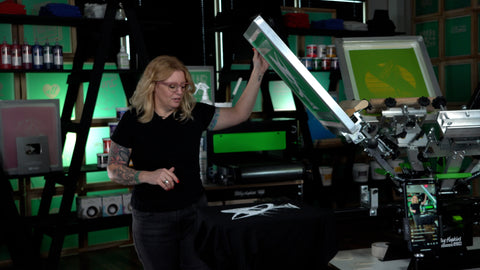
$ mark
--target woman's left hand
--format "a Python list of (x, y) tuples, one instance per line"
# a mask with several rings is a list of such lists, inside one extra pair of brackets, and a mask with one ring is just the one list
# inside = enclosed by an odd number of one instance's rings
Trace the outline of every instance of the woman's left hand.
[(263, 74), (268, 70), (269, 66), (268, 62), (267, 62), (261, 54), (254, 48), (253, 51), (254, 49), (253, 63), (254, 69), (255, 69), (259, 70), (257, 71)]

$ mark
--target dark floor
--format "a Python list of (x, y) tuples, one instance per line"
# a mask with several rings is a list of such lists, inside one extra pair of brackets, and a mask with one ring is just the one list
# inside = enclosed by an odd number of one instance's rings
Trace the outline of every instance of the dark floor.
[[(127, 245), (127, 246), (96, 250), (73, 255), (63, 256), (60, 261), (59, 265), (59, 269), (78, 270), (130, 270), (143, 269), (139, 261), (133, 245)], [(394, 234), (391, 222), (387, 219), (364, 216), (364, 218), (355, 217), (355, 219), (341, 220), (337, 223), (337, 234), (338, 246), (339, 250), (362, 248), (370, 247), (372, 242), (383, 241), (390, 241), (398, 236)], [(0, 269), (11, 270), (13, 267), (0, 267)], [(349, 216), (353, 214), (346, 214)]]
[(61, 258), (59, 265), (59, 269), (78, 270), (132, 270), (143, 269), (132, 244), (127, 246), (86, 252), (76, 255), (65, 256)]

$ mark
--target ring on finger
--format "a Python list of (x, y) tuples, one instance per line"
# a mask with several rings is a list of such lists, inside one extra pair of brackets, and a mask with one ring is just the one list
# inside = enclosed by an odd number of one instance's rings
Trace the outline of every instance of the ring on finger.
[(168, 184), (170, 182), (167, 180), (162, 181), (165, 183), (163, 184)]

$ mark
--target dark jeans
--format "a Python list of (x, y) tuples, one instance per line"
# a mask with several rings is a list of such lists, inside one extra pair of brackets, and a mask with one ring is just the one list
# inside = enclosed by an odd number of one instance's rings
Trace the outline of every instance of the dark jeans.
[(143, 212), (133, 209), (133, 223), (132, 228), (135, 247), (140, 260), (146, 270), (195, 269), (200, 269), (205, 270), (209, 269), (203, 261), (198, 256), (194, 246), (194, 241), (196, 230), (197, 209), (206, 205), (206, 198), (202, 197), (198, 202), (186, 208), (180, 210), (165, 212)]

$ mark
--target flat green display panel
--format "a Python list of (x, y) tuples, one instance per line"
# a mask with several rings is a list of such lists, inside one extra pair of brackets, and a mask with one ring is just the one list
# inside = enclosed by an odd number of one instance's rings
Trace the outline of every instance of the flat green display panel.
[(472, 16), (461, 16), (459, 17), (447, 18), (445, 21), (445, 56), (462, 56), (471, 54), (471, 38), (472, 40), (471, 31), (471, 24)]
[[(232, 106), (234, 106), (242, 94), (245, 89), (247, 84), (248, 78), (242, 78), (241, 82), (240, 83), (237, 89), (238, 79), (230, 82), (231, 96), (232, 102)], [(260, 88), (259, 92), (256, 99), (252, 112), (262, 112), (262, 89)], [(250, 65), (248, 64), (232, 64), (231, 69), (232, 70), (248, 70), (250, 69)]]
[(439, 0), (416, 0), (414, 1), (415, 7), (415, 16), (431, 15), (439, 12)]
[[(68, 87), (67, 81), (68, 77), (68, 72), (42, 72), (36, 73), (25, 73), (26, 81), (26, 87), (27, 99), (58, 99), (60, 104), (60, 112), (62, 112), (65, 99)], [(71, 69), (72, 65), (71, 63), (65, 63), (64, 66), (65, 69)], [(72, 113), (72, 118), (76, 117), (74, 110)]]
[(213, 134), (213, 153), (229, 153), (242, 152), (263, 151), (282, 150), (286, 149), (286, 131), (271, 131), (267, 132), (256, 132), (234, 133)]
[(444, 9), (447, 11), (457, 9), (470, 7), (471, 5), (471, 0), (444, 0)]
[(423, 22), (415, 24), (415, 34), (423, 37), (426, 48), (430, 58), (435, 58), (439, 57), (439, 21), (429, 21), (427, 22)]
[(336, 40), (336, 44), (342, 76), (345, 86), (346, 99), (356, 99), (354, 100), (392, 97), (396, 98), (409, 97), (435, 97), (441, 95), (439, 84), (432, 67), (422, 36), (394, 36), (396, 37), (356, 38), (340, 38)]
[(274, 111), (295, 111), (296, 109), (292, 92), (288, 86), (282, 81), (269, 81), (269, 90)]
[[(103, 73), (99, 91), (97, 101), (95, 106), (93, 118), (95, 119), (102, 118), (116, 118), (116, 107), (127, 107), (127, 100), (119, 74), (115, 73)], [(113, 70), (117, 69), (116, 64), (114, 63), (106, 63), (104, 67), (106, 71), (107, 70)], [(88, 91), (89, 83), (84, 83), (83, 86), (84, 99), (85, 99)], [(93, 63), (87, 63), (84, 65), (84, 69), (93, 69)]]
[(0, 73), (0, 100), (14, 100), (15, 98), (14, 77), (13, 73)]
[(470, 63), (461, 63), (457, 64), (453, 64), (445, 65), (445, 85), (446, 99), (450, 102), (463, 102), (467, 103), (471, 98), (472, 80), (472, 67)]
[(244, 36), (257, 50), (296, 95), (310, 112), (324, 125), (333, 128), (338, 131), (348, 133), (353, 133), (361, 129), (348, 116), (315, 78), (307, 68), (302, 64), (298, 58), (263, 19), (260, 15), (250, 24)]
[[(37, 25), (23, 25), (24, 36), (24, 40), (33, 45), (36, 40), (42, 45), (48, 40), (51, 46), (58, 40), (59, 44), (62, 45), (64, 53), (73, 53), (73, 50), (71, 36), (71, 27), (61, 26)], [(50, 3), (70, 4), (68, 0), (22, 0), (20, 4), (25, 5), (26, 15), (39, 15), (40, 8)]]

